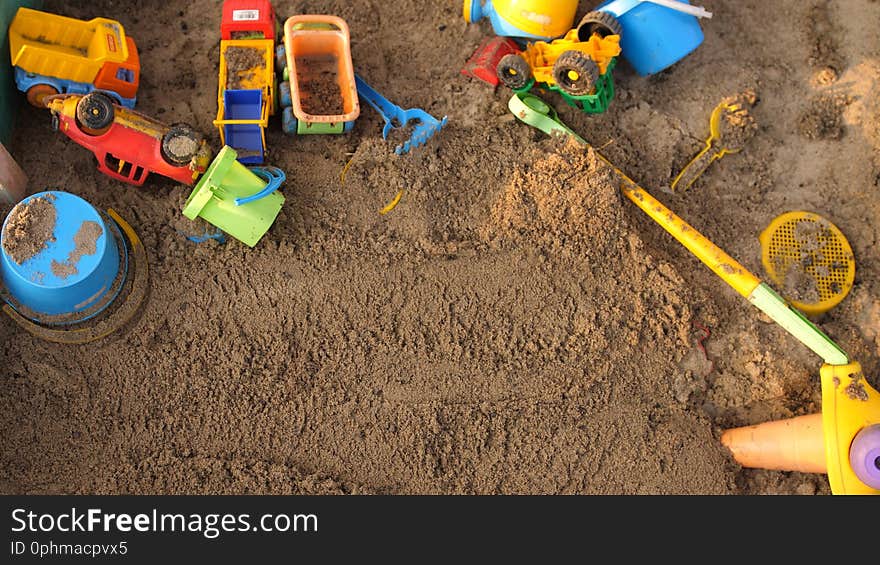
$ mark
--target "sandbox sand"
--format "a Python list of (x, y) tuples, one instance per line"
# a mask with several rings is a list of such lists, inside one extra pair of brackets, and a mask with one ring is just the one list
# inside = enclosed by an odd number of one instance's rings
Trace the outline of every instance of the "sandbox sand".
[[(0, 492), (21, 493), (829, 493), (824, 476), (740, 469), (717, 439), (724, 428), (819, 411), (819, 359), (753, 309), (619, 194), (612, 174), (590, 151), (545, 136), (516, 121), (505, 108), (511, 92), (464, 78), (458, 71), (491, 28), (462, 21), (460, 2), (275, 1), (279, 18), (301, 12), (338, 14), (351, 25), (355, 69), (371, 84), (402, 107), (420, 107), (450, 122), (428, 145), (401, 157), (381, 137), (382, 120), (366, 105), (351, 135), (285, 137), (276, 117), (268, 134), (269, 162), (287, 171), (286, 204), (269, 234), (252, 250), (236, 242), (192, 244), (181, 231), (205, 232), (179, 215), (190, 189), (154, 175), (141, 189), (102, 176), (89, 152), (49, 129), (47, 113), (23, 105), (11, 150), (36, 187), (69, 190), (102, 208), (113, 207), (135, 227), (148, 249), (152, 282), (146, 311), (128, 331), (91, 346), (61, 346), (37, 340), (0, 317), (0, 425), (5, 448), (0, 456)], [(762, 277), (758, 234), (779, 213), (802, 208), (825, 215), (848, 236), (860, 265), (852, 295), (820, 321), (823, 328), (861, 362), (871, 383), (880, 372), (880, 257), (876, 219), (880, 216), (880, 139), (877, 90), (880, 73), (879, 3), (868, 1), (704, 2), (716, 17), (704, 23), (706, 43), (687, 59), (655, 77), (639, 77), (623, 62), (614, 73), (619, 93), (606, 114), (588, 117), (548, 94), (565, 121), (631, 177)], [(214, 0), (144, 2), (140, 10), (121, 10), (119, 1), (46, 1), (46, 9), (83, 19), (103, 15), (121, 20), (140, 47), (143, 70), (138, 109), (167, 122), (191, 122), (219, 149), (216, 108), (220, 8)], [(704, 145), (711, 111), (722, 99), (752, 89), (758, 97), (750, 112), (759, 126), (741, 153), (719, 160), (687, 191), (674, 194), (666, 187)], [(377, 212), (403, 189), (400, 205), (384, 216)], [(353, 159), (342, 185), (340, 172)]]

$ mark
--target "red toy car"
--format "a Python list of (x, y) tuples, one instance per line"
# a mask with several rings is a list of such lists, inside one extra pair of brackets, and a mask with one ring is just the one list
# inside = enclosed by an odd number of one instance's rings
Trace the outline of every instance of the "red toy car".
[(114, 104), (107, 95), (95, 92), (84, 96), (75, 94), (56, 95), (46, 99), (53, 116), (53, 125), (77, 143), (93, 152), (97, 159), (100, 171), (118, 180), (137, 186), (142, 186), (150, 172), (156, 173), (192, 186), (200, 174), (205, 171), (211, 158), (210, 150), (202, 136), (186, 124), (168, 126), (139, 113)]
[(273, 6), (269, 0), (225, 0), (222, 9), (221, 40), (246, 39), (275, 39), (276, 33), (276, 20)]
[(460, 72), (466, 76), (470, 76), (483, 81), (496, 88), (500, 81), (497, 75), (497, 67), (502, 58), (508, 54), (518, 53), (520, 49), (518, 45), (509, 38), (501, 37), (492, 37), (485, 40)]

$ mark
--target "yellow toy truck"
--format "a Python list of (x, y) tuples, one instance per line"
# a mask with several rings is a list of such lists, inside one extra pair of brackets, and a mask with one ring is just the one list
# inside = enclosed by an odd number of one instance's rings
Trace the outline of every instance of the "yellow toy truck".
[(265, 130), (268, 125), (269, 117), (275, 113), (275, 85), (274, 50), (276, 21), (273, 7), (269, 0), (225, 0), (222, 9), (220, 60), (218, 87), (218, 112), (214, 124), (219, 130), (222, 144), (232, 147), (236, 152), (238, 161), (245, 164), (263, 164), (265, 157), (266, 147)]
[(68, 93), (85, 94), (95, 91), (102, 92), (127, 109), (135, 107), (140, 73), (140, 63), (137, 48), (133, 39), (126, 35), (122, 25), (114, 20), (100, 18), (84, 21), (22, 7), (17, 12), (8, 31), (11, 63), (14, 67), (16, 87), (25, 94), (33, 106), (44, 107), (44, 98), (52, 95)]
[(264, 162), (266, 148), (265, 131), (270, 115), (274, 114), (275, 90), (274, 56), (274, 42), (270, 39), (221, 40), (218, 97), (218, 113), (214, 123), (220, 133), (222, 143), (236, 150), (240, 162), (247, 164), (260, 164)]
[[(564, 37), (550, 42), (540, 41), (529, 44), (523, 52), (506, 55), (499, 63), (496, 71), (501, 82), (506, 86), (519, 93), (527, 92), (537, 83), (560, 92), (568, 103), (590, 113), (604, 112), (613, 97), (613, 83), (611, 72), (621, 51), (620, 44), (620, 25), (612, 15), (602, 12), (594, 12), (586, 16), (585, 20), (593, 14), (596, 21), (591, 25), (581, 24), (580, 28), (570, 30)], [(590, 37), (583, 37), (586, 30)]]

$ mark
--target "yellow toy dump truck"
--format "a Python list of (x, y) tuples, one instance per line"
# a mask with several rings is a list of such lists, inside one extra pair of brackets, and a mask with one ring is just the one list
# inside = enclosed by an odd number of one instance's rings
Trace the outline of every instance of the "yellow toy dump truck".
[(139, 81), (140, 66), (137, 48), (132, 38), (126, 36), (123, 26), (117, 21), (101, 18), (84, 21), (21, 7), (9, 27), (9, 41), (11, 62), (15, 69), (15, 81), (19, 90), (26, 93), (29, 103), (39, 107), (44, 106), (43, 98), (60, 93), (85, 94), (95, 91), (103, 92), (123, 107), (134, 108)]
[(274, 42), (270, 39), (221, 40), (218, 98), (218, 113), (214, 124), (219, 129), (222, 143), (236, 150), (240, 162), (248, 164), (260, 164), (264, 162), (266, 148), (265, 129), (268, 125), (269, 116), (273, 114), (275, 101)]
[(275, 34), (276, 22), (274, 10), (269, 0), (225, 0), (222, 9), (220, 60), (218, 94), (218, 113), (214, 125), (218, 127), (222, 143), (235, 149), (239, 163), (260, 164), (264, 162), (266, 148), (265, 129), (268, 124), (269, 116), (275, 114)]
[[(552, 90), (559, 91), (568, 103), (590, 113), (604, 112), (613, 97), (614, 89), (611, 73), (621, 52), (619, 24), (609, 15), (603, 14), (593, 29), (581, 26), (580, 35), (578, 29), (572, 29), (563, 37), (551, 42), (539, 41), (528, 45), (523, 52), (506, 55), (499, 63), (497, 69), (498, 77), (504, 85), (519, 93), (528, 92), (537, 82)], [(589, 37), (583, 38), (583, 29), (591, 29)]]

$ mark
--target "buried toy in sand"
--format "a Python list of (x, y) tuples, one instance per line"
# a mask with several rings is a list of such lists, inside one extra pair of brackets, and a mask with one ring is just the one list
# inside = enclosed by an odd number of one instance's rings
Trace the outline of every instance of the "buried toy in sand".
[(757, 121), (749, 110), (759, 102), (755, 91), (748, 90), (739, 94), (725, 98), (715, 107), (710, 117), (710, 134), (702, 151), (688, 163), (672, 182), (671, 187), (673, 191), (687, 190), (705, 173), (711, 164), (727, 155), (741, 152), (748, 141), (754, 136), (758, 129)]
[(85, 343), (102, 338), (125, 325), (138, 310), (146, 294), (148, 273), (144, 249), (132, 228), (111, 209), (104, 215), (80, 197), (62, 191), (47, 191), (28, 197), (13, 208), (3, 224), (0, 240), (4, 311), (22, 327), (41, 338), (62, 343)]

